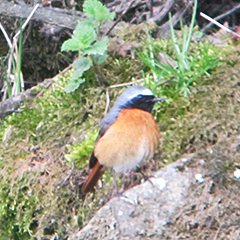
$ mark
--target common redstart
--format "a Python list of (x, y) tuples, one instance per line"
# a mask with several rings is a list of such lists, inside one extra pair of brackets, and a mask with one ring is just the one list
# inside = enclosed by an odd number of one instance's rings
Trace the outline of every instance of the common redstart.
[(153, 156), (154, 152), (158, 146), (160, 134), (158, 127), (151, 113), (155, 102), (162, 101), (166, 98), (159, 98), (155, 97), (150, 89), (142, 86), (133, 86), (126, 89), (118, 98), (112, 108), (101, 121), (99, 134), (96, 140), (94, 149), (91, 155), (89, 163), (90, 172), (86, 181), (82, 187), (82, 193), (86, 194), (92, 190), (102, 175), (106, 167), (111, 168), (116, 172), (126, 172), (136, 168), (139, 163), (144, 160), (150, 160)]

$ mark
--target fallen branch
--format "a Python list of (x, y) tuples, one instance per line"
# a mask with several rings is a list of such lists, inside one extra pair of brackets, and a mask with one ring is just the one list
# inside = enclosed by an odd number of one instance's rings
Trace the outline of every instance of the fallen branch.
[[(76, 13), (72, 10), (64, 10), (56, 8), (43, 7), (39, 7), (38, 9), (32, 17), (31, 19), (33, 20), (40, 21), (44, 23), (58, 26), (62, 28), (75, 29), (76, 23), (76, 15), (79, 20), (83, 20), (83, 13), (78, 11)], [(9, 2), (5, 0), (1, 0), (0, 3), (0, 16), (13, 17), (18, 18), (27, 19), (33, 8), (28, 5), (23, 3), (21, 4), (14, 4), (13, 2)]]

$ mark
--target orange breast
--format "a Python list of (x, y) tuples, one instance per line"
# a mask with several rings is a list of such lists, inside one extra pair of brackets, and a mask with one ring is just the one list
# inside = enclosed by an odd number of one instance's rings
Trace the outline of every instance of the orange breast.
[(120, 113), (117, 119), (114, 124), (109, 127), (109, 128), (96, 144), (94, 149), (94, 153), (100, 163), (105, 166), (113, 168), (116, 172), (125, 172), (130, 170), (134, 168), (142, 161), (151, 159), (158, 145), (159, 141), (159, 132), (158, 127), (154, 119), (150, 113), (142, 110), (136, 109), (123, 109)]

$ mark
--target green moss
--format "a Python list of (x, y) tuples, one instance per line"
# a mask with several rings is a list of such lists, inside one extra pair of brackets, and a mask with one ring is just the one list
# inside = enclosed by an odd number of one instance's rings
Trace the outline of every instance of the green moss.
[[(0, 136), (3, 141), (0, 145), (0, 165), (1, 177), (0, 186), (2, 190), (0, 198), (9, 200), (0, 202), (0, 223), (6, 222), (0, 233), (7, 239), (41, 239), (45, 234), (47, 239), (56, 232), (61, 240), (71, 232), (76, 230), (83, 225), (92, 213), (99, 205), (99, 200), (95, 200), (89, 205), (84, 205), (84, 200), (80, 193), (79, 187), (84, 180), (83, 176), (87, 171), (82, 169), (88, 165), (87, 160), (92, 150), (98, 131), (99, 123), (104, 113), (106, 102), (105, 90), (100, 87), (90, 87), (91, 80), (72, 94), (66, 94), (63, 90), (71, 75), (71, 70), (57, 80), (47, 89), (43, 86), (34, 87), (34, 91), (38, 93), (43, 91), (43, 95), (31, 102), (26, 101), (19, 111), (5, 118), (0, 125)], [(117, 91), (109, 90), (110, 98), (116, 98)], [(124, 81), (120, 77), (116, 82)], [(124, 67), (132, 67), (129, 63)], [(90, 73), (89, 78), (93, 78)]]
[[(66, 154), (65, 157), (68, 162), (73, 162), (76, 169), (82, 169), (88, 165), (88, 161), (89, 157), (90, 156), (93, 149), (94, 144), (98, 134), (98, 128), (88, 134), (86, 134), (85, 140), (80, 143), (79, 142), (74, 144), (75, 145), (67, 145), (68, 150), (69, 154)], [(81, 160), (85, 159), (85, 161), (83, 161)]]
[[(2, 190), (0, 196), (5, 201), (0, 201), (0, 217), (1, 235), (6, 239), (51, 239), (56, 232), (60, 240), (71, 233), (76, 231), (87, 223), (92, 214), (110, 198), (113, 191), (112, 174), (109, 170), (103, 176), (103, 188), (99, 191), (91, 193), (84, 199), (80, 192), (80, 187), (87, 175), (87, 160), (92, 150), (99, 126), (100, 120), (103, 116), (106, 104), (106, 96), (104, 87), (96, 87), (96, 81), (91, 87), (93, 74), (89, 74), (89, 79), (75, 93), (67, 94), (62, 90), (71, 76), (71, 70), (48, 88), (34, 89), (38, 92), (44, 89), (43, 96), (22, 106), (23, 112), (9, 116), (3, 120), (0, 126), (0, 137), (6, 141), (0, 143), (0, 186)], [(239, 123), (238, 119), (239, 107), (233, 103), (237, 101), (236, 93), (231, 86), (237, 85), (239, 77), (239, 63), (237, 51), (233, 53), (225, 52), (223, 56), (222, 67), (208, 76), (198, 79), (191, 88), (191, 93), (188, 99), (179, 96), (170, 98), (164, 103), (159, 104), (154, 113), (157, 118), (162, 135), (160, 149), (161, 154), (155, 156), (156, 163), (153, 169), (157, 170), (162, 165), (162, 161), (168, 163), (175, 160), (184, 153), (199, 152), (214, 145), (221, 135), (236, 134), (239, 130)], [(140, 78), (143, 67), (138, 59), (134, 60), (122, 58), (116, 60), (112, 56), (102, 69), (102, 79), (106, 80), (106, 85), (128, 81), (133, 77)], [(115, 99), (118, 94), (117, 89), (110, 89), (109, 93), (111, 99)], [(232, 164), (221, 165), (221, 172), (232, 170)], [(234, 123), (228, 124), (227, 118), (232, 118)], [(161, 94), (156, 87), (156, 96)]]
[[(228, 49), (224, 49), (220, 56), (224, 61), (221, 62), (221, 67), (215, 72), (211, 72), (212, 77), (206, 76), (197, 80), (195, 84), (191, 88), (191, 93), (187, 102), (180, 97), (166, 106), (163, 116), (160, 113), (160, 126), (164, 131), (162, 146), (162, 154), (166, 162), (171, 162), (179, 158), (179, 156), (185, 153), (193, 153), (200, 152), (204, 149), (209, 148), (218, 142), (221, 136), (225, 136), (228, 134), (235, 134), (237, 131), (239, 123), (237, 113), (239, 110), (239, 106), (234, 103), (234, 96), (238, 90), (237, 89), (237, 85), (233, 83), (237, 82), (240, 77), (238, 71), (235, 70), (239, 68), (239, 60), (232, 69), (228, 67), (228, 62), (237, 60), (237, 54), (233, 53), (238, 51), (235, 46), (234, 52), (230, 51), (231, 45)], [(231, 121), (228, 122), (227, 118), (231, 118)], [(162, 123), (161, 118), (165, 120)]]

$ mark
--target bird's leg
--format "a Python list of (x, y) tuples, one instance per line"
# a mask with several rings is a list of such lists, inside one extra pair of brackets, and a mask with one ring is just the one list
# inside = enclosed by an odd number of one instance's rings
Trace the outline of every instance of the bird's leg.
[(142, 177), (143, 177), (144, 181), (149, 181), (153, 187), (154, 187), (154, 186), (151, 180), (149, 179), (154, 176), (149, 176), (145, 175), (140, 167), (137, 167), (136, 169), (136, 173), (137, 172), (141, 173)]
[(115, 190), (116, 192), (120, 192), (119, 191), (116, 179), (115, 171), (113, 169), (113, 177)]
[(115, 191), (113, 194), (114, 197), (118, 197), (122, 196), (125, 197), (123, 194), (124, 190), (120, 191), (117, 184), (116, 174), (114, 170), (113, 171), (113, 179), (114, 183)]
[(122, 192), (120, 192), (117, 184), (116, 175), (114, 169), (113, 172), (113, 179), (115, 191), (116, 192), (112, 195), (117, 196), (123, 195), (122, 194)]

